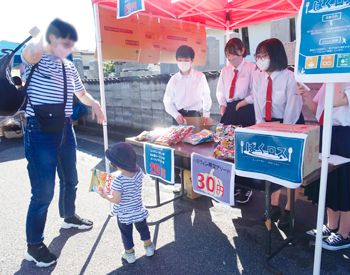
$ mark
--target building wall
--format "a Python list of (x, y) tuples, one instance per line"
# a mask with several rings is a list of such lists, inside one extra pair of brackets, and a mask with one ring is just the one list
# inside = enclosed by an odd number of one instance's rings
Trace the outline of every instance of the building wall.
[[(137, 77), (124, 77), (109, 79), (105, 79), (105, 89), (108, 129), (114, 129), (131, 128), (135, 130), (151, 130), (157, 127), (166, 127), (172, 125), (172, 117), (164, 111), (163, 97), (165, 92), (166, 87), (171, 75), (153, 75), (155, 76)], [(213, 118), (215, 127), (219, 123), (221, 115), (218, 103), (216, 97), (216, 89), (219, 76), (219, 71), (205, 72), (211, 92), (211, 96), (213, 103), (211, 109), (211, 118)], [(85, 79), (83, 82), (85, 88), (96, 100), (101, 101), (100, 96), (100, 89), (98, 80), (94, 79)], [(308, 124), (316, 124), (315, 118), (304, 103), (303, 112)], [(91, 121), (91, 108), (86, 108), (86, 112), (85, 119), (87, 124), (97, 125)], [(321, 84), (307, 84), (311, 89), (312, 95), (315, 95)]]

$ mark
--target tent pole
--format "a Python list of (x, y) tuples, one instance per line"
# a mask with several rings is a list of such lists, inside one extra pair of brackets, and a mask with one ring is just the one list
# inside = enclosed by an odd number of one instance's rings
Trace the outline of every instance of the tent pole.
[(332, 130), (332, 117), (333, 111), (334, 89), (334, 83), (327, 83), (326, 86), (325, 102), (324, 117), (324, 123), (322, 137), (322, 159), (321, 174), (320, 189), (318, 205), (317, 224), (317, 231), (315, 245), (314, 263), (313, 274), (316, 275), (320, 274), (321, 259), (322, 249), (322, 229), (324, 221), (325, 202), (326, 194), (327, 183), (328, 169), (328, 159), (330, 155), (330, 149)]
[[(108, 142), (107, 121), (106, 105), (105, 96), (104, 75), (103, 71), (102, 58), (101, 40), (100, 25), (99, 15), (98, 4), (94, 4), (94, 10), (95, 26), (96, 38), (97, 54), (98, 58), (99, 76), (101, 103), (103, 112), (105, 115), (105, 119), (103, 122), (103, 128), (104, 146), (104, 150), (105, 152), (108, 148)], [(107, 158), (105, 158), (105, 162), (106, 172), (110, 174), (110, 167)]]

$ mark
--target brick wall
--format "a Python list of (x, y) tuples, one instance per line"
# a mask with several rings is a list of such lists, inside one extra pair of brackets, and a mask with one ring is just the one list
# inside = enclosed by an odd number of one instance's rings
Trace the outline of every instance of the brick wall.
[[(137, 130), (151, 130), (157, 127), (161, 127), (170, 126), (172, 122), (172, 117), (164, 111), (163, 97), (166, 87), (171, 75), (151, 75), (153, 76), (133, 77), (122, 77), (109, 79), (105, 78), (105, 88), (107, 119), (108, 126), (111, 130), (116, 129), (127, 128)], [(216, 96), (216, 88), (219, 77), (219, 71), (208, 71), (205, 72), (211, 92), (211, 96), (213, 103), (211, 109), (211, 118), (214, 119), (214, 125), (218, 125), (220, 118), (220, 111)], [(97, 100), (101, 102), (100, 96), (99, 83), (97, 79), (86, 79), (82, 81), (86, 90)], [(307, 124), (315, 124), (316, 120), (304, 102), (303, 113)], [(306, 84), (310, 87), (312, 96), (314, 96), (322, 84)], [(87, 108), (85, 119), (87, 124), (96, 125), (95, 123), (91, 123), (91, 108)]]

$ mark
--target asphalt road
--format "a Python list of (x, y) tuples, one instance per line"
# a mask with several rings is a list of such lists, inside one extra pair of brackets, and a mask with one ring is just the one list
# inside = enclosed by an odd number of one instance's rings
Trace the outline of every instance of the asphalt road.
[[(0, 274), (141, 274), (270, 274), (264, 267), (265, 242), (264, 224), (260, 219), (264, 209), (264, 194), (255, 192), (248, 204), (231, 207), (220, 204), (206, 197), (201, 197), (195, 200), (183, 199), (156, 209), (151, 209), (148, 221), (153, 241), (156, 247), (155, 255), (150, 259), (145, 256), (143, 246), (135, 229), (134, 236), (137, 262), (131, 265), (120, 258), (123, 247), (115, 217), (109, 217), (109, 204), (97, 194), (88, 192), (92, 168), (104, 169), (103, 145), (101, 137), (77, 133), (78, 157), (77, 166), (79, 177), (79, 185), (76, 205), (78, 215), (95, 221), (93, 229), (85, 231), (74, 229), (65, 230), (60, 228), (61, 219), (58, 213), (58, 180), (56, 185), (55, 196), (50, 206), (45, 231), (45, 242), (49, 249), (59, 257), (57, 264), (47, 268), (37, 268), (33, 262), (24, 261), (23, 255), (26, 248), (25, 227), (26, 214), (30, 198), (30, 185), (27, 173), (22, 139), (1, 139), (0, 146), (0, 185), (2, 189), (0, 197)], [(298, 239), (271, 260), (272, 265), (287, 274), (312, 274), (313, 268), (314, 247), (305, 240)], [(350, 274), (350, 249), (333, 252), (323, 249), (322, 258), (321, 274)], [(305, 200), (299, 200), (296, 204), (296, 219), (295, 230), (296, 234), (302, 234), (316, 225), (317, 207)], [(145, 180), (143, 193), (145, 204), (155, 203), (154, 181), (147, 176)], [(286, 232), (279, 230), (274, 223), (272, 229), (273, 247), (279, 244), (285, 237)], [(161, 184), (161, 200), (173, 197), (171, 186)], [(280, 205), (285, 205), (286, 197), (281, 195)], [(139, 165), (142, 166), (142, 158), (138, 157)]]

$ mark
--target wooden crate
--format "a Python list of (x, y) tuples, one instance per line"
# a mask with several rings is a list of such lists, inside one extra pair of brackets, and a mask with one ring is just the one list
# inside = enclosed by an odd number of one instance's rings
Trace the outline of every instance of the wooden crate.
[(191, 172), (189, 171), (184, 171), (184, 187), (187, 192), (187, 195), (185, 195), (191, 199), (194, 199), (199, 197), (203, 195), (194, 192), (192, 187)]

